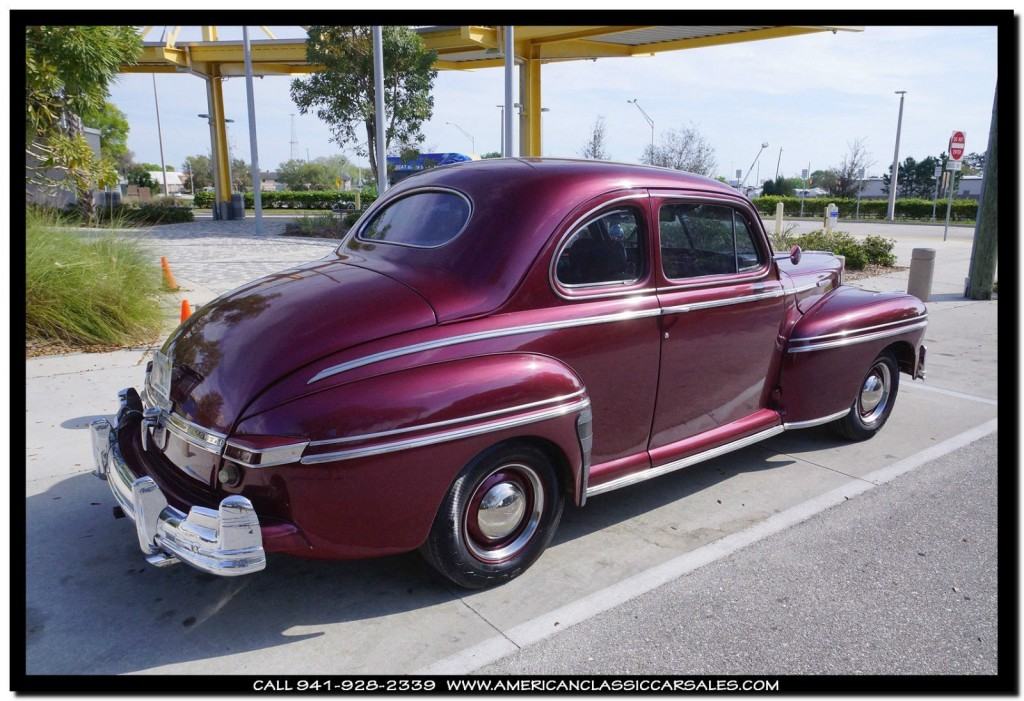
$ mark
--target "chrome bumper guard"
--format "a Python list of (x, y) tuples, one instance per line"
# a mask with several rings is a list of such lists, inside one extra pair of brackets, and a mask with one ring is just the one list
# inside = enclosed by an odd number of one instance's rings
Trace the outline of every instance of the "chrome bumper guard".
[[(117, 443), (117, 431), (107, 419), (99, 419), (90, 424), (96, 476), (107, 481), (118, 505), (135, 523), (140, 547), (150, 564), (160, 567), (181, 561), (210, 574), (225, 576), (239, 576), (264, 570), (266, 563), (258, 517), (249, 499), (236, 494), (223, 499), (217, 510), (193, 505), (187, 515), (169, 504), (156, 482), (149, 476), (135, 477), (125, 461)], [(122, 416), (127, 409), (123, 392), (121, 409), (118, 415), (118, 426), (122, 425)]]

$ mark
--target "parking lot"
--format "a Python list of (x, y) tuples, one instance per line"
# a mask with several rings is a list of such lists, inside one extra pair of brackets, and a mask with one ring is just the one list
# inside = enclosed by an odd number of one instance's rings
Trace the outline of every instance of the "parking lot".
[[(553, 544), (538, 563), (514, 582), (489, 591), (467, 593), (448, 586), (413, 554), (368, 561), (322, 562), (270, 556), (266, 571), (238, 579), (221, 579), (181, 566), (158, 570), (144, 563), (130, 520), (113, 520), (110, 490), (90, 474), (89, 422), (114, 413), (117, 389), (142, 382), (146, 349), (40, 358), (28, 360), (27, 451), (27, 672), (58, 674), (133, 673), (384, 673), (552, 670), (587, 670), (588, 657), (609, 660), (622, 671), (645, 671), (643, 644), (610, 648), (600, 642), (619, 629), (626, 604), (691, 596), (693, 606), (653, 607), (710, 645), (725, 635), (715, 624), (751, 608), (702, 605), (772, 561), (731, 557), (753, 543), (824, 557), (828, 549), (810, 547), (817, 531), (804, 522), (827, 513), (869, 530), (882, 525), (898, 548), (835, 563), (839, 567), (886, 561), (856, 580), (876, 588), (877, 597), (851, 597), (850, 615), (881, 636), (896, 606), (908, 616), (941, 614), (948, 602), (926, 590), (920, 597), (885, 598), (900, 560), (941, 549), (924, 528), (907, 526), (923, 489), (936, 513), (953, 510), (977, 481), (962, 478), (975, 471), (984, 483), (976, 511), (995, 513), (994, 458), (997, 385), (997, 302), (970, 302), (960, 297), (972, 242), (961, 232), (943, 244), (941, 227), (881, 227), (869, 232), (895, 237), (901, 265), (908, 265), (910, 248), (924, 244), (938, 249), (933, 301), (929, 303), (927, 383), (902, 378), (899, 399), (885, 431), (865, 444), (842, 444), (822, 428), (786, 433), (759, 445), (633, 487), (593, 497), (583, 509), (568, 508)], [(192, 304), (201, 304), (249, 279), (330, 253), (335, 242), (277, 237), (276, 221), (263, 237), (249, 234), (245, 223), (200, 222), (163, 227), (144, 234), (154, 257), (166, 256)], [(781, 664), (778, 669), (840, 673), (884, 670), (858, 656), (831, 655), (828, 670)], [(814, 597), (792, 597), (799, 616), (826, 630), (839, 619), (835, 608), (814, 606)], [(799, 591), (829, 586), (828, 570), (789, 557), (788, 569), (801, 568)], [(941, 469), (961, 490), (905, 486), (911, 473)], [(996, 597), (987, 589), (972, 600), (971, 616), (994, 630)], [(906, 289), (906, 271), (856, 282), (872, 290)], [(987, 671), (995, 664), (993, 642), (977, 648), (974, 662), (949, 671)], [(646, 640), (654, 650), (693, 645), (655, 626)], [(969, 587), (994, 587), (995, 559), (982, 557)], [(994, 517), (971, 520), (973, 542), (995, 541)], [(701, 672), (735, 672), (728, 662), (709, 654)], [(919, 576), (914, 586), (950, 588), (947, 577)], [(934, 672), (934, 661), (909, 662), (899, 672)], [(962, 458), (964, 448), (983, 438), (992, 445)], [(875, 651), (879, 661), (900, 653), (891, 644)], [(787, 584), (775, 576), (773, 598), (784, 597)], [(785, 663), (789, 652), (777, 647), (772, 654)], [(699, 575), (715, 562), (717, 577)], [(826, 634), (816, 646), (839, 644)], [(933, 630), (946, 630), (945, 617)], [(951, 553), (949, 567), (961, 567)]]

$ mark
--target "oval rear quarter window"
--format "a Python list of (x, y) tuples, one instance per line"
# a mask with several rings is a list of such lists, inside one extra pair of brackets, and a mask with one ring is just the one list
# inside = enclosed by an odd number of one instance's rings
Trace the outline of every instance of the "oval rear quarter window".
[(364, 242), (385, 243), (425, 248), (441, 246), (449, 242), (462, 231), (468, 221), (471, 211), (467, 198), (453, 192), (441, 191), (423, 191), (404, 196), (386, 205), (363, 226), (356, 237)]

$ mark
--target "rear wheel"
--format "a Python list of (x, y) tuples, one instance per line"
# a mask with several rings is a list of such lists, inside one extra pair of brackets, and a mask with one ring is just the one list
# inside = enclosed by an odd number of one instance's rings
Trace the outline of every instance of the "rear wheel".
[(832, 424), (837, 433), (848, 440), (861, 441), (872, 437), (884, 426), (894, 405), (899, 387), (899, 370), (896, 358), (890, 351), (883, 351), (873, 362), (863, 379), (848, 414)]
[(477, 457), (462, 471), (449, 490), (439, 510), (429, 536), (421, 551), (426, 559), (440, 572), (458, 585), (468, 588), (481, 588), (505, 582), (521, 574), (542, 554), (558, 526), (563, 508), (563, 499), (554, 466), (542, 450), (527, 444), (509, 444), (496, 446)]

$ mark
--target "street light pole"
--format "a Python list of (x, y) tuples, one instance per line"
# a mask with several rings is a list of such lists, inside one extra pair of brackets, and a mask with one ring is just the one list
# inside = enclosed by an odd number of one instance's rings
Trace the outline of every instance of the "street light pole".
[(758, 161), (760, 156), (764, 149), (768, 147), (768, 142), (762, 142), (761, 146), (755, 158), (739, 186), (741, 188), (743, 188), (747, 179), (754, 168)]
[(651, 130), (651, 165), (653, 165), (654, 159), (655, 137), (655, 122), (638, 103), (638, 98), (631, 99), (626, 102), (633, 104), (641, 113), (649, 125)]
[(781, 161), (781, 156), (783, 149), (784, 148), (780, 147), (779, 152), (777, 163), (776, 173), (775, 178), (777, 180), (779, 176), (779, 173)]
[(503, 26), (504, 52), (504, 98), (503, 121), (503, 155), (507, 158), (513, 157), (513, 123), (513, 78), (515, 57), (514, 34), (514, 25)]
[(372, 30), (375, 106), (375, 157), (377, 168), (377, 184), (378, 196), (382, 196), (387, 188), (387, 168), (385, 150), (384, 79), (382, 27), (378, 25), (373, 25)]
[(904, 100), (907, 91), (903, 90), (899, 90), (894, 93), (900, 95), (900, 99), (897, 128), (894, 152), (894, 158), (891, 170), (890, 181), (890, 188), (888, 206), (887, 218), (890, 222), (894, 221), (895, 215), (895, 204), (897, 188), (899, 161), (899, 151)]
[(152, 76), (152, 81), (158, 133), (158, 141), (160, 154), (164, 196), (168, 197), (168, 188), (163, 146), (158, 97), (154, 73)]
[(455, 123), (450, 121), (446, 121), (445, 124), (453, 126), (457, 129), (464, 135), (471, 140), (472, 153), (476, 154), (475, 141), (475, 137), (464, 129), (459, 125)]
[(250, 41), (247, 26), (243, 26), (243, 38), (244, 60), (246, 76), (246, 85), (251, 166), (251, 173), (253, 185), (253, 193), (255, 228), (256, 235), (262, 233), (262, 216), (261, 183), (258, 155), (255, 111), (253, 87), (253, 73)]

